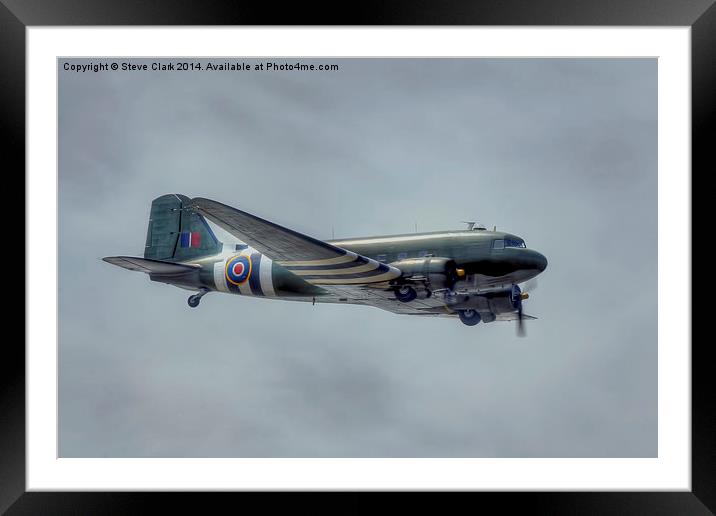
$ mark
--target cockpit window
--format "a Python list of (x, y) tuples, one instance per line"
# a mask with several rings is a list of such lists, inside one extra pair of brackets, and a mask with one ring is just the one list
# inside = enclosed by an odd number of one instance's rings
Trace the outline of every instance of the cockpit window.
[(504, 242), (505, 247), (509, 247), (526, 248), (526, 246), (524, 240), (516, 238), (506, 238)]
[(507, 238), (503, 239), (497, 239), (493, 240), (492, 249), (501, 249), (510, 247), (517, 248), (526, 248), (525, 242), (521, 239), (517, 238)]

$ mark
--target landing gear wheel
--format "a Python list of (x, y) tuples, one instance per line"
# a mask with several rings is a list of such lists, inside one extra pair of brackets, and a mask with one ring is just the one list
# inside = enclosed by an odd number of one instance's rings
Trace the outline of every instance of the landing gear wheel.
[(462, 310), (458, 312), (459, 317), (462, 323), (469, 326), (473, 326), (477, 324), (481, 321), (481, 317), (479, 313), (475, 310), (471, 309), (465, 309), (467, 310)]
[(406, 285), (402, 285), (404, 286), (397, 287), (394, 292), (397, 300), (406, 303), (413, 301), (417, 297), (417, 293), (413, 287)]
[(198, 306), (202, 297), (209, 292), (209, 290), (205, 288), (201, 288), (199, 293), (193, 295), (189, 297), (187, 302), (190, 307), (194, 308)]

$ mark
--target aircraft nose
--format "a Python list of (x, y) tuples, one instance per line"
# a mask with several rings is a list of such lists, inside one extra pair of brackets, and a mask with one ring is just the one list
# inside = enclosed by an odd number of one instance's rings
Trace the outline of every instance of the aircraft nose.
[(534, 263), (537, 269), (541, 272), (545, 270), (547, 266), (548, 262), (545, 256), (538, 252), (534, 251), (533, 252), (533, 257)]
[(526, 269), (537, 270), (541, 272), (545, 270), (547, 266), (547, 260), (545, 256), (538, 252), (533, 250), (528, 250), (524, 263), (523, 267)]

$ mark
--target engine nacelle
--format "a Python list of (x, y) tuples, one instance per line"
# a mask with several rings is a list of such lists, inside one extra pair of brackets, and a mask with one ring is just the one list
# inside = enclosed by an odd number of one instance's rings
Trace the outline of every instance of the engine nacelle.
[(399, 282), (413, 284), (422, 284), (428, 290), (451, 289), (458, 279), (456, 263), (451, 259), (440, 257), (425, 257), (423, 258), (414, 258), (406, 259), (391, 263), (391, 265), (401, 270), (402, 274)]
[(519, 290), (512, 289), (512, 290), (492, 292), (468, 296), (463, 300), (449, 307), (454, 310), (472, 309), (477, 311), (481, 314), (483, 322), (489, 322), (494, 321), (497, 315), (505, 313), (514, 313), (519, 307), (516, 297), (520, 295)]
[(518, 309), (518, 302), (517, 302), (513, 291), (508, 291), (506, 292), (498, 293), (485, 296), (490, 310), (493, 314), (510, 313)]

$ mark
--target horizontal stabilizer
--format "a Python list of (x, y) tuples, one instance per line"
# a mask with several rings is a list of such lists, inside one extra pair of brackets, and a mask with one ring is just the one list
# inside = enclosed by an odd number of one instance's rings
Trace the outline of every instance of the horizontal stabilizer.
[(163, 275), (172, 275), (185, 274), (201, 267), (198, 265), (180, 264), (156, 260), (137, 257), (121, 256), (101, 258), (106, 262), (123, 268), (128, 270), (142, 272), (150, 274)]

